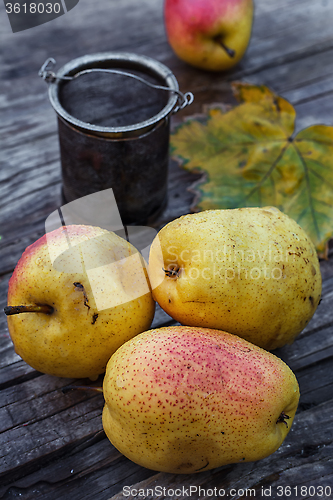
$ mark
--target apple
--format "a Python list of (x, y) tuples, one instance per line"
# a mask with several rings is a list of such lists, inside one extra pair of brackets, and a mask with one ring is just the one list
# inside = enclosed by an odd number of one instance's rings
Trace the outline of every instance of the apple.
[(179, 58), (195, 67), (206, 70), (215, 71), (228, 70), (239, 62), (244, 55), (250, 40), (253, 21), (253, 0), (165, 0), (164, 9), (165, 28), (170, 45)]
[(320, 301), (322, 281), (318, 257), (312, 241), (295, 221), (274, 207), (244, 208), (224, 210), (209, 210), (180, 217), (163, 227), (156, 236), (150, 249), (149, 272), (154, 298), (171, 317), (182, 324), (223, 330), (240, 336), (265, 349), (272, 350), (292, 342), (311, 319)]
[(103, 427), (111, 443), (129, 459), (142, 466), (154, 470), (172, 473), (192, 473), (235, 463), (259, 460), (275, 452), (280, 446), (290, 430), (299, 401), (299, 387), (295, 376), (290, 368), (278, 357), (234, 335), (224, 332), (195, 327), (173, 326), (148, 331), (140, 334), (121, 346), (109, 360), (103, 384), (105, 403), (103, 411)]
[(154, 315), (155, 305), (149, 285), (145, 262), (134, 246), (114, 233), (97, 227), (82, 225), (68, 225), (47, 233), (26, 249), (15, 268), (8, 285), (8, 305), (5, 309), (7, 316), (9, 332), (17, 354), (32, 367), (41, 372), (62, 377), (95, 379), (105, 371), (107, 361), (121, 344), (150, 327)]

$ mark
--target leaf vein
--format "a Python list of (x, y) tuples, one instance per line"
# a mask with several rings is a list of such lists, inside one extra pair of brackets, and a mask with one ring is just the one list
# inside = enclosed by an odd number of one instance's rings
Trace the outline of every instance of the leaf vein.
[(307, 188), (309, 203), (309, 207), (310, 209), (314, 227), (317, 235), (317, 238), (320, 239), (320, 233), (315, 215), (315, 210), (313, 205), (313, 201), (311, 193), (311, 188), (309, 176), (309, 171), (306, 163), (301, 153), (295, 143), (294, 142), (294, 146), (297, 153), (303, 166), (304, 171), (305, 175), (305, 179)]

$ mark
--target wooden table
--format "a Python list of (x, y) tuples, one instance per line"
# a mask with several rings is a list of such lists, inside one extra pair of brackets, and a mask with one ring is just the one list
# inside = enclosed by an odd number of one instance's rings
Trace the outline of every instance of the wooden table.
[[(251, 42), (246, 56), (238, 67), (226, 74), (210, 74), (189, 67), (176, 58), (166, 40), (162, 12), (162, 1), (110, 0), (80, 0), (79, 4), (64, 16), (36, 28), (12, 34), (2, 3), (0, 7), (1, 37), (1, 143), (0, 198), (1, 216), (0, 303), (2, 309), (6, 302), (8, 280), (24, 248), (43, 235), (45, 218), (60, 205), (61, 178), (56, 118), (47, 96), (46, 84), (36, 74), (47, 57), (55, 57), (59, 67), (75, 57), (100, 51), (121, 50), (151, 56), (167, 65), (175, 74), (183, 91), (191, 90), (195, 96), (195, 103), (174, 118), (174, 125), (186, 115), (200, 112), (207, 103), (232, 103), (230, 81), (238, 80), (267, 85), (292, 102), (297, 112), (297, 130), (315, 123), (333, 124), (333, 0), (256, 0), (255, 19)], [(328, 260), (321, 262), (323, 281), (323, 299), (310, 323), (293, 344), (277, 352), (295, 372), (300, 385), (301, 400), (292, 430), (278, 451), (262, 461), (229, 466), (188, 476), (159, 473), (139, 467), (122, 456), (109, 442), (103, 432), (101, 418), (104, 396), (86, 391), (62, 391), (71, 381), (41, 374), (32, 369), (15, 354), (8, 332), (5, 314), (0, 315), (0, 499), (66, 500), (138, 498), (188, 498), (189, 486), (203, 488), (200, 494), (192, 489), (192, 498), (218, 498), (213, 488), (224, 489), (229, 498), (239, 499), (251, 497), (263, 498), (263, 488), (270, 498), (333, 498), (333, 255), (332, 248)], [(190, 210), (194, 195), (187, 190), (196, 178), (170, 161), (169, 204), (158, 221), (158, 227)], [(166, 314), (157, 309), (153, 327), (172, 323)], [(331, 486), (332, 496), (315, 494), (310, 487)], [(151, 488), (160, 487), (153, 495), (135, 496), (135, 490)]]

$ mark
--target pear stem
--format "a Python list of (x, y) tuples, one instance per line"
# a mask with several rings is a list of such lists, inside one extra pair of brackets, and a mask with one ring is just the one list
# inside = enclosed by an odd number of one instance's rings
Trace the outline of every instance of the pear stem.
[(12, 315), (23, 313), (32, 312), (42, 313), (50, 315), (54, 312), (54, 308), (52, 306), (45, 304), (36, 304), (32, 305), (12, 306), (5, 306), (4, 311), (7, 316)]
[(225, 45), (223, 41), (221, 36), (219, 35), (215, 37), (215, 41), (221, 45), (221, 46), (226, 52), (230, 58), (234, 58), (236, 54), (235, 50), (232, 49)]

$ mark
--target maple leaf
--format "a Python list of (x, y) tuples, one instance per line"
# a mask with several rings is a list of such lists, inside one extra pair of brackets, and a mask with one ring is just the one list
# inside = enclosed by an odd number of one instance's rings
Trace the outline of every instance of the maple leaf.
[(249, 84), (236, 82), (232, 84), (234, 94), (241, 104), (224, 113), (220, 108), (211, 109), (203, 116), (189, 119), (178, 127), (171, 137), (171, 148), (173, 156), (177, 158), (183, 167), (195, 173), (201, 172), (204, 176), (192, 187), (197, 196), (193, 210), (222, 209), (257, 206), (275, 206), (298, 222), (312, 239), (321, 257), (327, 257), (328, 241), (333, 235), (333, 127), (322, 125), (315, 125), (301, 131), (293, 137), (296, 112), (290, 103), (264, 86), (256, 86)]

